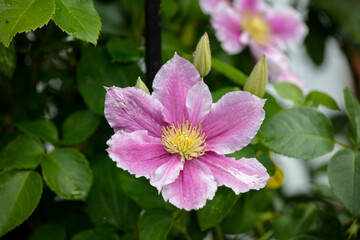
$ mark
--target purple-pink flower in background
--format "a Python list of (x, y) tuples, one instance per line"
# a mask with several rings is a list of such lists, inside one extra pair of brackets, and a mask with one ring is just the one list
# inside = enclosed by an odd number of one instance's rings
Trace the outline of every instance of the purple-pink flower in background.
[(213, 198), (218, 186), (224, 185), (231, 188), (237, 194), (264, 187), (269, 178), (267, 171), (255, 158), (243, 158), (239, 160), (223, 156), (239, 150), (248, 144), (256, 134), (265, 116), (263, 106), (265, 101), (247, 92), (237, 91), (225, 94), (217, 103), (212, 103), (211, 93), (195, 68), (191, 63), (176, 55), (159, 70), (154, 80), (152, 96), (135, 87), (120, 88), (116, 87), (106, 87), (105, 116), (115, 133), (107, 143), (109, 147), (107, 150), (111, 159), (116, 162), (118, 167), (126, 170), (138, 177), (144, 176), (150, 180), (150, 184), (156, 187), (166, 201), (170, 201), (173, 205), (187, 210), (198, 209), (204, 206), (207, 200)]
[(290, 67), (289, 61), (284, 52), (297, 45), (302, 42), (308, 31), (299, 12), (289, 7), (281, 6), (270, 6), (262, 0), (234, 0), (232, 3), (227, 0), (200, 0), (200, 5), (203, 11), (211, 15), (211, 23), (215, 30), (215, 33), (223, 48), (229, 54), (236, 54), (242, 51), (245, 47), (249, 47), (252, 53), (257, 60), (266, 54), (270, 76), (273, 81), (287, 81), (298, 85), (299, 87), (304, 88), (303, 83), (292, 71)]

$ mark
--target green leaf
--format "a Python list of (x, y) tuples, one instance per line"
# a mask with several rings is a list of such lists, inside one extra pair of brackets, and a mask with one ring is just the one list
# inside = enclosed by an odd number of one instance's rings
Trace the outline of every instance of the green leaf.
[(294, 84), (286, 82), (281, 82), (277, 83), (274, 83), (273, 85), (278, 94), (283, 98), (286, 99), (293, 101), (295, 106), (300, 105), (302, 105), (303, 101), (303, 93), (301, 89), (297, 86)]
[(236, 91), (240, 90), (240, 88), (236, 87), (225, 87), (227, 88), (223, 88), (215, 91), (211, 93), (213, 100), (214, 103), (218, 101), (222, 96), (229, 92)]
[(212, 60), (212, 68), (214, 69), (228, 78), (236, 84), (239, 85), (244, 86), (247, 80), (247, 76), (243, 73), (232, 66), (220, 60), (213, 57)]
[(345, 88), (343, 92), (344, 96), (345, 108), (346, 113), (349, 118), (350, 122), (350, 128), (349, 130), (351, 138), (350, 139), (354, 141), (354, 144), (358, 147), (360, 147), (360, 105), (358, 101), (355, 96), (351, 93), (349, 89)]
[(270, 189), (265, 188), (258, 191), (251, 191), (243, 195), (235, 204), (231, 209), (228, 215), (224, 219), (221, 223), (221, 227), (224, 233), (236, 234), (248, 231), (255, 227), (260, 219), (262, 214), (267, 210), (272, 203), (272, 193)]
[(140, 178), (135, 178), (135, 175), (130, 175), (127, 171), (122, 171), (119, 177), (120, 179), (120, 184), (125, 194), (134, 201), (141, 207), (145, 210), (155, 208), (161, 208), (174, 209), (173, 205), (169, 203), (164, 201), (162, 197), (158, 193), (156, 189), (149, 184), (149, 181), (142, 177)]
[(16, 52), (13, 44), (8, 48), (0, 44), (0, 72), (4, 73), (7, 76), (11, 78), (15, 69), (16, 65)]
[(259, 162), (266, 168), (269, 175), (272, 176), (275, 174), (276, 169), (275, 165), (269, 156), (268, 156), (264, 154), (261, 155), (257, 157), (256, 157)]
[(315, 109), (308, 107), (299, 107), (297, 108), (287, 109), (280, 112), (262, 125), (261, 131), (266, 140), (263, 144), (271, 150), (284, 155), (301, 159), (310, 159), (318, 157), (332, 151), (334, 144), (334, 129), (330, 120), (323, 114)]
[[(274, 231), (276, 239), (285, 240), (292, 239), (292, 237), (300, 237), (307, 232), (311, 232), (312, 228), (316, 228), (316, 218), (318, 210), (315, 203), (300, 203), (295, 206), (291, 213), (282, 215), (281, 217), (277, 219), (274, 225)], [(302, 239), (308, 239), (306, 238), (300, 238)]]
[(54, 223), (47, 223), (42, 225), (36, 229), (35, 230), (30, 237), (29, 240), (50, 240), (48, 239), (55, 240), (66, 240), (66, 231), (64, 226)]
[(92, 43), (96, 45), (97, 41), (101, 28), (101, 21), (99, 16), (95, 8), (92, 0), (83, 0), (79, 1), (67, 0), (55, 0), (56, 8), (55, 13), (53, 18), (55, 23), (64, 31), (70, 35), (82, 40)]
[(63, 136), (62, 143), (66, 145), (76, 144), (86, 139), (94, 133), (100, 123), (101, 119), (100, 117), (88, 111), (81, 111), (74, 113), (67, 118), (63, 124), (62, 129), (62, 134)]
[(355, 216), (360, 216), (360, 155), (359, 153), (346, 149), (337, 152), (331, 159), (328, 166), (328, 172), (329, 182), (332, 190), (336, 196), (351, 213)]
[(58, 132), (56, 127), (51, 121), (47, 120), (43, 120), (29, 121), (17, 123), (16, 126), (18, 128), (22, 131), (30, 135), (41, 138), (42, 140), (47, 141), (54, 144), (58, 141)]
[(105, 92), (104, 86), (115, 86), (119, 87), (134, 86), (136, 82), (137, 77), (142, 74), (136, 63), (128, 64), (119, 64), (111, 63), (110, 58), (106, 53), (105, 49), (101, 47), (95, 48), (85, 48), (84, 50), (77, 69), (78, 85), (81, 94), (89, 108), (96, 113), (100, 115), (104, 115), (104, 108)]
[(206, 230), (216, 225), (222, 221), (224, 217), (228, 214), (232, 207), (236, 202), (239, 199), (240, 195), (236, 195), (230, 188), (220, 187), (217, 191), (213, 199), (207, 202), (205, 206), (197, 211), (197, 215), (200, 227), (202, 231)]
[(146, 210), (144, 214), (140, 217), (138, 225), (139, 232), (140, 238), (142, 240), (151, 240), (155, 239), (160, 240), (166, 240), (172, 225), (172, 218), (173, 218), (170, 212), (163, 209), (152, 209), (150, 210)]
[(40, 176), (37, 172), (29, 171), (21, 171), (11, 170), (0, 173), (0, 236), (11, 230), (23, 222), (32, 214), (39, 202), (42, 192), (42, 181)]
[(323, 105), (323, 106), (333, 110), (340, 110), (335, 100), (328, 95), (324, 93), (316, 91), (312, 91), (306, 96), (305, 103), (307, 105), (312, 104), (319, 105)]
[(106, 156), (100, 156), (95, 160), (97, 160), (92, 167), (94, 172), (94, 182), (86, 203), (88, 215), (95, 226), (100, 227), (106, 224), (110, 224), (118, 229), (125, 230), (135, 227), (140, 213), (140, 209), (133, 201), (126, 197), (121, 187), (122, 181), (121, 177), (122, 170), (116, 167), (116, 164)]
[(23, 169), (36, 168), (40, 163), (44, 153), (43, 145), (38, 139), (30, 136), (24, 135), (20, 135), (9, 143), (3, 149), (0, 154), (0, 169), (10, 169), (14, 168), (19, 169)]
[(264, 122), (268, 120), (273, 116), (279, 112), (283, 109), (274, 97), (267, 93), (266, 92), (264, 97), (266, 100), (264, 107), (265, 113), (265, 118)]
[(120, 240), (120, 237), (115, 233), (117, 232), (110, 232), (109, 230), (103, 229), (89, 229), (91, 230), (86, 230), (79, 233), (74, 236), (71, 240)]
[(55, 10), (54, 0), (6, 0), (0, 2), (0, 41), (7, 47), (9, 46), (12, 39), (17, 33), (32, 31), (46, 24), (51, 18)]
[(142, 52), (133, 42), (126, 40), (118, 38), (112, 38), (107, 42), (106, 46), (107, 50), (111, 56), (113, 62), (135, 62), (139, 60), (142, 56)]
[(63, 149), (57, 149), (43, 159), (41, 166), (42, 166), (42, 173), (45, 181), (52, 191), (53, 191), (62, 198), (70, 200), (84, 200), (89, 192), (92, 181), (92, 172), (90, 168), (87, 160), (84, 155), (77, 150), (69, 148)]

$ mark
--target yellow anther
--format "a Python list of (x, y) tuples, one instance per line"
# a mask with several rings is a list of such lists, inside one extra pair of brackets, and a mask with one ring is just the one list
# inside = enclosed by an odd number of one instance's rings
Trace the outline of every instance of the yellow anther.
[(266, 21), (264, 20), (263, 16), (262, 16), (258, 14), (246, 13), (243, 15), (242, 26), (243, 30), (248, 32), (253, 40), (258, 44), (261, 45), (267, 45), (271, 40), (271, 33), (270, 28)]
[(181, 158), (181, 162), (183, 163), (187, 160), (191, 160), (192, 158), (196, 158), (200, 156), (205, 154), (207, 145), (205, 141), (206, 141), (207, 135), (202, 132), (202, 128), (201, 124), (195, 127), (187, 121), (185, 121), (181, 124), (172, 124), (166, 127), (162, 127), (163, 135), (162, 133), (161, 142), (164, 146), (165, 150), (172, 154), (179, 154)]

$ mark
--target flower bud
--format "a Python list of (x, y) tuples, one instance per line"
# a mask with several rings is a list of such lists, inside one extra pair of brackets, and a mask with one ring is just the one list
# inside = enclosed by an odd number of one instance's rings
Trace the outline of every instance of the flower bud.
[(207, 34), (206, 31), (199, 41), (197, 45), (196, 50), (194, 54), (194, 64), (196, 68), (199, 72), (201, 76), (202, 77), (206, 76), (209, 72), (211, 68), (211, 52), (210, 48), (209, 39)]
[(264, 96), (265, 90), (266, 85), (268, 80), (268, 70), (267, 65), (266, 58), (264, 55), (258, 62), (255, 66), (250, 75), (244, 87), (244, 91), (247, 91), (261, 98)]
[(145, 84), (141, 79), (142, 78), (138, 77), (135, 87), (136, 87), (144, 91), (145, 93), (150, 94), (150, 92), (146, 85)]

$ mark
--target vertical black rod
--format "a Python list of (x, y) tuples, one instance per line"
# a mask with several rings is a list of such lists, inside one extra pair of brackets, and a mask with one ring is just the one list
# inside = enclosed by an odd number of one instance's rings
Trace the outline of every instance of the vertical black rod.
[(150, 91), (152, 91), (152, 84), (154, 77), (160, 68), (161, 66), (161, 7), (160, 9), (161, 0), (145, 0), (145, 8), (146, 8), (145, 12), (146, 17), (145, 21), (146, 31), (146, 84)]

